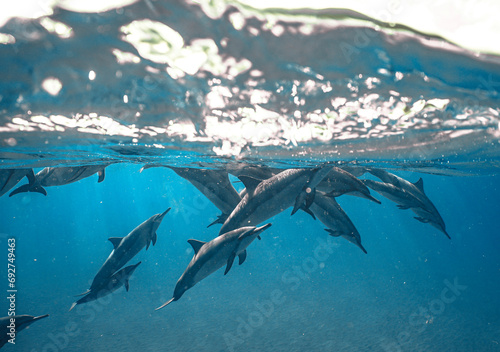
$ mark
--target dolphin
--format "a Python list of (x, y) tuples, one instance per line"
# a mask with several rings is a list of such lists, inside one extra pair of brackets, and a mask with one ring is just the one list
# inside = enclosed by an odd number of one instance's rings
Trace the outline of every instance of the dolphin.
[[(298, 196), (304, 194), (306, 186), (310, 183), (311, 178), (316, 183), (319, 178), (314, 179), (314, 175), (322, 168), (313, 169), (309, 168), (305, 169), (288, 169), (283, 171), (268, 179), (262, 181), (250, 177), (244, 176), (239, 177), (246, 187), (246, 191), (243, 198), (229, 216), (219, 231), (219, 235), (244, 226), (254, 226), (259, 224), (274, 216), (297, 203)], [(306, 211), (310, 211), (301, 204), (300, 206)]]
[(217, 220), (211, 223), (208, 227), (218, 223), (223, 224), (229, 215), (236, 207), (241, 200), (240, 196), (231, 183), (227, 172), (222, 170), (207, 169), (185, 168), (169, 167), (180, 176), (188, 181), (192, 184), (214, 204), (222, 213)]
[(108, 240), (113, 244), (114, 248), (105, 262), (97, 273), (91, 285), (90, 289), (82, 294), (86, 294), (99, 289), (109, 280), (110, 276), (121, 268), (145, 247), (148, 249), (151, 242), (155, 245), (157, 240), (157, 236), (156, 232), (160, 225), (165, 215), (172, 209), (168, 208), (165, 212), (154, 215), (135, 228), (126, 237), (112, 237)]
[(107, 281), (102, 283), (101, 288), (93, 290), (85, 296), (73, 303), (69, 310), (70, 311), (77, 305), (93, 301), (110, 294), (115, 291), (119, 289), (121, 286), (125, 286), (126, 291), (129, 292), (129, 280), (131, 276), (135, 270), (142, 262), (138, 262), (137, 264), (128, 266), (118, 271), (111, 276)]
[(27, 169), (0, 169), (0, 197), (5, 194), (17, 184), (22, 178), (26, 176), (28, 180), (29, 184), (33, 184), (35, 181), (35, 176), (32, 168)]
[[(387, 184), (391, 184), (400, 189), (410, 194), (420, 202), (420, 206), (409, 206), (416, 215), (418, 215), (415, 219), (421, 222), (430, 224), (445, 234), (450, 240), (451, 238), (447, 232), (445, 224), (440, 214), (435, 206), (425, 193), (422, 177), (414, 183), (412, 183), (398, 176), (381, 169), (369, 168), (368, 172), (375, 176)], [(402, 209), (406, 209), (404, 206)]]
[(335, 237), (341, 236), (357, 246), (366, 254), (367, 252), (361, 243), (361, 238), (358, 231), (350, 219), (333, 197), (329, 196), (322, 192), (317, 192), (315, 199), (311, 206), (311, 210), (324, 225), (328, 227), (326, 230), (329, 234)]
[(34, 182), (21, 186), (12, 192), (9, 196), (24, 192), (35, 192), (47, 195), (47, 193), (44, 187), (66, 185), (88, 177), (98, 172), (99, 177), (98, 182), (102, 182), (105, 177), (105, 169), (109, 164), (104, 165), (91, 165), (72, 167), (46, 167), (36, 174)]
[(424, 207), (424, 205), (415, 195), (408, 191), (392, 184), (383, 182), (375, 181), (370, 179), (366, 179), (362, 182), (367, 186), (381, 195), (397, 204), (398, 208), (403, 209), (415, 208), (420, 207)]
[(317, 189), (335, 197), (345, 194), (356, 196), (368, 199), (376, 203), (380, 204), (381, 202), (372, 196), (367, 186), (360, 180), (347, 171), (337, 167), (333, 167), (326, 177), (320, 183), (317, 187)]
[(222, 235), (217, 237), (209, 242), (205, 242), (192, 239), (188, 241), (193, 248), (195, 253), (191, 261), (175, 286), (173, 297), (155, 310), (163, 308), (172, 302), (179, 300), (186, 291), (211, 274), (226, 265), (225, 275), (229, 272), (236, 257), (238, 255), (240, 266), (245, 260), (247, 255), (246, 249), (259, 235), (263, 231), (272, 225), (269, 223), (260, 227), (243, 227), (227, 232)]
[[(49, 316), (48, 313), (44, 315), (38, 316), (36, 317), (28, 315), (21, 315), (9, 316), (0, 318), (0, 348), (6, 344), (11, 338), (16, 337), (18, 333), (27, 327), (34, 322)], [(12, 323), (15, 327), (15, 335), (11, 336), (9, 334), (11, 330)]]

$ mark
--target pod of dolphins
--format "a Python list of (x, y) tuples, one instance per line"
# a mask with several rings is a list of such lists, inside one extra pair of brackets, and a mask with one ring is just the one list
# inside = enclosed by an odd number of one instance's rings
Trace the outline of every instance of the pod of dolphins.
[[(434, 205), (425, 193), (422, 178), (413, 183), (382, 169), (360, 166), (336, 166), (327, 163), (313, 168), (276, 169), (243, 164), (227, 165), (222, 169), (181, 168), (165, 165), (193, 185), (222, 212), (209, 226), (222, 224), (217, 236), (208, 242), (192, 239), (188, 240), (194, 251), (193, 258), (178, 280), (171, 299), (155, 309), (160, 309), (181, 298), (186, 291), (211, 274), (225, 266), (224, 275), (228, 274), (237, 256), (239, 265), (243, 264), (247, 256), (247, 248), (260, 234), (272, 225), (267, 220), (291, 207), (291, 215), (301, 210), (320, 221), (329, 235), (344, 238), (367, 253), (362, 244), (360, 234), (348, 216), (334, 198), (344, 195), (358, 196), (379, 204), (379, 200), (371, 196), (370, 189), (397, 204), (399, 209), (410, 209), (417, 215), (415, 219), (433, 226), (449, 237), (443, 219)], [(157, 231), (170, 207), (163, 212), (153, 215), (123, 237), (108, 238), (114, 248), (95, 276), (90, 286), (70, 308), (95, 300), (110, 294), (123, 286), (128, 292), (130, 277), (141, 263), (124, 266), (143, 249), (157, 243)], [(35, 175), (33, 169), (0, 169), (0, 196), (7, 193), (25, 177), (29, 182), (12, 191), (9, 196), (25, 192), (35, 192), (47, 195), (46, 187), (66, 185), (98, 173), (98, 182), (104, 181), (106, 164), (69, 167), (46, 167)], [(29, 324), (49, 315), (36, 317), (25, 315), (15, 316), (16, 331), (20, 331)], [(11, 317), (0, 318), (1, 339), (0, 347), (8, 341), (8, 332), (6, 328)], [(238, 178), (245, 187), (241, 192), (237, 192), (230, 180), (229, 174)], [(140, 171), (153, 167), (160, 167), (164, 165), (146, 165)], [(365, 173), (374, 177), (360, 179)]]

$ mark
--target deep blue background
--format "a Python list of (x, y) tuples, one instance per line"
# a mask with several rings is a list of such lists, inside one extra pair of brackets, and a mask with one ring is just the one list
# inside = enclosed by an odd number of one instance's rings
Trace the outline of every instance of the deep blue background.
[[(7, 290), (7, 237), (15, 236), (17, 245), (17, 314), (51, 315), (20, 333), (14, 346), (3, 347), (7, 351), (159, 351), (428, 351), (500, 351), (500, 244), (498, 225), (500, 210), (500, 176), (454, 177), (397, 173), (413, 182), (423, 176), (425, 190), (445, 220), (451, 241), (431, 226), (414, 220), (412, 211), (396, 209), (395, 204), (374, 193), (382, 202), (382, 206), (357, 197), (343, 196), (337, 199), (359, 230), (367, 255), (340, 237), (332, 240), (336, 244), (326, 260), (313, 259), (319, 240), (329, 240), (322, 224), (301, 212), (291, 217), (288, 210), (272, 219), (273, 226), (249, 247), (247, 261), (241, 266), (235, 265), (225, 277), (221, 269), (191, 289), (178, 301), (159, 311), (153, 310), (171, 297), (175, 284), (192, 257), (192, 251), (186, 240), (192, 238), (208, 241), (216, 236), (220, 225), (206, 228), (219, 212), (190, 184), (167, 168), (152, 168), (139, 173), (140, 165), (120, 164), (107, 167), (105, 182), (98, 184), (96, 176), (66, 186), (47, 188), (48, 197), (30, 193), (0, 198), (0, 258), (3, 286)], [(128, 294), (122, 288), (105, 301), (86, 305), (68, 312), (76, 294), (83, 292), (112, 249), (107, 237), (124, 236), (146, 219), (172, 206), (159, 229), (157, 245), (142, 252), (128, 264), (143, 261), (132, 277)], [(442, 294), (447, 285), (444, 280), (466, 286), (457, 296), (447, 291), (446, 297), (454, 302), (443, 303)], [(0, 308), (6, 316), (8, 302), (2, 299)]]

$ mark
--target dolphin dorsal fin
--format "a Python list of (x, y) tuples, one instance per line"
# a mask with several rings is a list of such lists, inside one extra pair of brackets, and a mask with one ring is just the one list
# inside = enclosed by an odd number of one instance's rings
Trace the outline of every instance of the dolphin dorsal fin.
[(261, 180), (248, 176), (243, 176), (243, 175), (238, 177), (243, 184), (245, 185), (248, 194), (252, 194), (258, 185), (259, 183), (260, 185)]
[(201, 248), (206, 242), (201, 241), (193, 239), (189, 239), (188, 242), (192, 247), (196, 255), (198, 253)]
[(116, 249), (122, 240), (122, 237), (110, 237), (108, 240), (111, 242), (114, 248), (115, 249)]
[(426, 193), (424, 192), (423, 179), (421, 178), (413, 184), (423, 193)]

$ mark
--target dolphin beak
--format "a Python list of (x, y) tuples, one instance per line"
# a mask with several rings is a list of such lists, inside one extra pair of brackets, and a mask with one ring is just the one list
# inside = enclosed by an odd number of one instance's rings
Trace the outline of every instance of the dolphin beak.
[(45, 315), (38, 316), (33, 318), (33, 321), (39, 320), (45, 318), (49, 316), (49, 314), (45, 314)]
[(258, 234), (262, 232), (268, 228), (272, 226), (272, 224), (270, 223), (267, 224), (260, 227), (255, 228), (254, 230), (254, 234)]
[(158, 214), (154, 221), (160, 223), (161, 223), (161, 222), (166, 214), (171, 210), (170, 206), (166, 211), (160, 214)]

